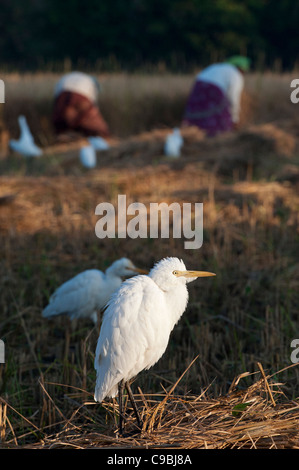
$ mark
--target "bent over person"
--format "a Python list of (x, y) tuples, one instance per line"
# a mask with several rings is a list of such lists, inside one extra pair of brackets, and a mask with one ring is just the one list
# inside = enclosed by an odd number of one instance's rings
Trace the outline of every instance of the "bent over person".
[(244, 87), (244, 73), (249, 70), (250, 62), (248, 58), (241, 56), (235, 56), (228, 59), (226, 62), (213, 64), (201, 71), (197, 76), (186, 105), (182, 125), (185, 126), (196, 126), (206, 131), (207, 135), (212, 136), (222, 132), (228, 131), (236, 127), (239, 121), (241, 93)]
[(96, 103), (100, 87), (98, 81), (93, 77), (81, 72), (72, 72), (62, 77), (55, 86), (54, 94), (53, 124), (57, 134), (67, 133), (69, 131), (75, 131), (86, 136), (100, 136), (105, 138), (109, 136), (109, 129), (107, 124), (102, 116)]

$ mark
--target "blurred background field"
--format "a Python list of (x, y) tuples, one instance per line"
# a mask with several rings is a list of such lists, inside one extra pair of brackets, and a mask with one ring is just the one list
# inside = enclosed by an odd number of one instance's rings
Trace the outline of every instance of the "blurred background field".
[[(137, 72), (133, 74), (128, 73), (104, 74), (95, 74), (100, 81), (103, 91), (99, 97), (99, 106), (115, 136), (120, 137), (125, 137), (158, 127), (171, 127), (180, 124), (185, 104), (196, 74), (199, 69), (194, 69), (193, 73), (184, 74), (180, 73), (173, 74), (165, 71), (165, 65), (160, 72), (152, 73)], [(26, 115), (32, 131), (38, 143), (44, 146), (51, 144), (54, 139), (51, 118), (54, 85), (61, 75), (57, 73), (12, 73), (4, 75), (6, 100), (9, 106), (3, 107), (4, 123), (13, 138), (17, 138), (19, 133), (17, 118), (22, 113)], [(292, 73), (276, 74), (272, 72), (252, 73), (245, 77), (245, 92), (243, 97), (241, 123), (247, 125), (251, 123), (261, 124), (279, 120), (279, 125), (292, 124), (297, 125), (297, 107), (290, 101), (290, 93), (294, 90), (290, 86), (291, 80), (296, 77), (296, 69)]]
[[(280, 399), (296, 400), (299, 390), (298, 367), (290, 368), (291, 340), (298, 337), (299, 269), (298, 249), (299, 229), (299, 131), (298, 106), (290, 101), (290, 82), (295, 74), (251, 73), (246, 78), (240, 130), (208, 140), (200, 130), (192, 129), (183, 132), (184, 142), (181, 159), (169, 159), (163, 155), (163, 141), (173, 127), (179, 125), (185, 101), (195, 75), (173, 74), (164, 71), (156, 74), (103, 74), (99, 76), (103, 89), (99, 104), (116, 139), (116, 146), (99, 154), (97, 168), (88, 171), (80, 166), (77, 149), (52, 154), (54, 137), (50, 119), (53, 86), (58, 75), (47, 73), (5, 75), (6, 104), (2, 106), (2, 156), (0, 160), (0, 292), (0, 332), (6, 346), (6, 362), (0, 365), (0, 395), (7, 403), (1, 434), (2, 442), (8, 445), (32, 445), (61, 430), (77, 409), (75, 425), (90, 426), (102, 433), (107, 433), (107, 425), (113, 426), (113, 415), (99, 405), (82, 406), (85, 401), (92, 402), (95, 379), (93, 361), (98, 330), (83, 320), (76, 331), (71, 331), (66, 318), (43, 320), (40, 313), (56, 287), (79, 272), (89, 268), (104, 269), (115, 259), (125, 255), (142, 268), (151, 268), (156, 261), (166, 256), (182, 257), (187, 267), (213, 271), (218, 276), (190, 284), (190, 299), (187, 310), (174, 330), (166, 353), (151, 370), (140, 374), (133, 386), (137, 393), (137, 386), (146, 394), (169, 390), (195, 357), (200, 356), (177, 386), (176, 393), (182, 396), (197, 394), (207, 400), (227, 394), (235, 377), (245, 372), (260, 374), (257, 362), (280, 383)], [(98, 218), (94, 214), (96, 205), (104, 201), (117, 205), (117, 194), (127, 194), (127, 204), (138, 200), (147, 205), (151, 202), (204, 202), (204, 242), (200, 250), (184, 250), (183, 239), (97, 239), (94, 230)], [(43, 157), (32, 161), (7, 151), (7, 140), (18, 137), (17, 116), (25, 114), (38, 145), (48, 150)], [(243, 378), (238, 384), (239, 390), (245, 390), (256, 382), (255, 374)]]

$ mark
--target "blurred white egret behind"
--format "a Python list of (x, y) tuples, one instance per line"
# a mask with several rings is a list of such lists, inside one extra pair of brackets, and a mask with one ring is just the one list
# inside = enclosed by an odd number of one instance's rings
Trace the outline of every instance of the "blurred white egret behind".
[(43, 154), (41, 149), (35, 144), (34, 139), (30, 130), (25, 116), (21, 115), (18, 119), (20, 130), (20, 136), (18, 141), (13, 139), (9, 141), (9, 145), (12, 150), (21, 154), (26, 157), (37, 157)]
[(96, 326), (98, 320), (97, 313), (104, 308), (113, 292), (119, 288), (122, 282), (121, 278), (147, 272), (138, 268), (127, 258), (121, 258), (113, 263), (106, 269), (105, 273), (96, 269), (92, 269), (84, 271), (62, 284), (54, 293), (50, 298), (49, 304), (45, 308), (42, 313), (43, 318), (51, 318), (60, 315), (68, 315), (71, 321), (83, 318), (90, 318)]
[(176, 158), (180, 157), (181, 153), (181, 148), (183, 144), (183, 138), (181, 135), (179, 128), (174, 128), (172, 133), (167, 136), (165, 141), (164, 148), (164, 152), (166, 156), (168, 156)]

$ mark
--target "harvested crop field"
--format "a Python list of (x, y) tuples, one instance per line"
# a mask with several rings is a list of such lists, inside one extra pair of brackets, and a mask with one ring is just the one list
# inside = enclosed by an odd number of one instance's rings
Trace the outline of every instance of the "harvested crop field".
[[(102, 99), (102, 108), (115, 132), (110, 149), (97, 153), (97, 167), (89, 171), (81, 167), (77, 153), (84, 140), (61, 144), (55, 142), (49, 122), (50, 94), (47, 83), (52, 83), (52, 76), (36, 77), (34, 107), (24, 99), (17, 77), (11, 77), (3, 116), (2, 155), (0, 162), (0, 336), (5, 344), (5, 363), (0, 365), (0, 446), (4, 448), (177, 448), (182, 449), (299, 448), (299, 368), (291, 357), (294, 347), (290, 343), (298, 337), (299, 306), (299, 124), (296, 105), (290, 102), (289, 75), (251, 75), (247, 80), (241, 125), (238, 130), (212, 139), (196, 128), (182, 129), (184, 141), (181, 157), (177, 159), (164, 156), (164, 139), (180, 121), (180, 115), (192, 77), (171, 77), (172, 94), (159, 76), (154, 80), (144, 77), (106, 77), (107, 92)], [(137, 433), (133, 411), (127, 403), (126, 437), (117, 434), (118, 400), (106, 400), (102, 406), (93, 401), (95, 378), (93, 364), (98, 329), (84, 319), (72, 330), (66, 317), (45, 320), (40, 313), (56, 288), (79, 272), (91, 268), (104, 269), (121, 256), (127, 256), (138, 266), (148, 269), (165, 256), (181, 257), (188, 268), (212, 271), (217, 277), (190, 284), (188, 308), (173, 331), (165, 354), (153, 368), (138, 375), (132, 386), (144, 421), (142, 433)], [(200, 249), (184, 249), (185, 238), (97, 238), (95, 228), (98, 218), (94, 210), (100, 202), (111, 202), (117, 209), (118, 195), (126, 195), (127, 204), (140, 201), (149, 209), (150, 203), (203, 203), (203, 243)], [(17, 137), (16, 117), (25, 113), (44, 155), (32, 161), (6, 150), (8, 137)], [(24, 81), (24, 93), (30, 97), (30, 80)]]

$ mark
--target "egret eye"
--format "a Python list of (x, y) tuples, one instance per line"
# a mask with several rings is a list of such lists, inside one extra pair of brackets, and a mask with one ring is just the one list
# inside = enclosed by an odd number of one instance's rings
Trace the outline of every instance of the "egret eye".
[(178, 273), (177, 269), (176, 271), (175, 269), (173, 272), (173, 275), (177, 275)]

